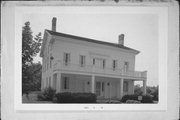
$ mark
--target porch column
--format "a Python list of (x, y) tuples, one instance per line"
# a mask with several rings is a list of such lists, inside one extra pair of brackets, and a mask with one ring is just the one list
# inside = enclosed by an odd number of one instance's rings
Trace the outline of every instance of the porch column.
[(57, 87), (56, 92), (61, 92), (61, 73), (57, 73), (57, 82), (56, 89)]
[(95, 93), (95, 77), (96, 76), (92, 75), (91, 82), (91, 92), (94, 93)]
[(145, 80), (143, 80), (143, 95), (146, 95), (146, 85), (147, 81)]
[(120, 83), (120, 100), (123, 96), (123, 88), (124, 78), (121, 78)]
[(132, 94), (134, 94), (134, 80), (132, 80)]

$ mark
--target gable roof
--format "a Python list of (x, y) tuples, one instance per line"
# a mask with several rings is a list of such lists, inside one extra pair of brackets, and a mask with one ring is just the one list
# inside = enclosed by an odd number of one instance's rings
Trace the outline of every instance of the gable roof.
[(82, 37), (68, 34), (57, 32), (56, 32), (49, 30), (46, 29), (45, 32), (47, 31), (48, 33), (52, 35), (64, 37), (71, 38), (77, 40), (84, 41), (88, 42), (95, 43), (103, 45), (106, 45), (114, 47), (123, 49), (128, 50), (130, 50), (136, 52), (137, 55), (139, 52), (140, 51), (124, 46), (125, 45), (121, 45), (114, 43), (107, 42), (93, 39)]

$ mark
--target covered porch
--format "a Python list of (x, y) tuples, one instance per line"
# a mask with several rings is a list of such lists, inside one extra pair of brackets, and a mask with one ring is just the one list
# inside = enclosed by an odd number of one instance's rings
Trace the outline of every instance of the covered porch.
[(134, 94), (134, 81), (143, 81), (143, 93), (146, 94), (146, 80), (142, 80), (135, 78), (134, 79), (126, 77), (127, 78), (120, 76), (104, 76), (96, 74), (81, 74), (69, 73), (65, 73), (61, 72), (63, 73), (54, 73), (53, 76), (52, 84), (52, 88), (56, 89), (57, 92), (79, 92), (94, 93), (97, 95), (97, 99), (121, 99), (123, 95), (130, 94)]

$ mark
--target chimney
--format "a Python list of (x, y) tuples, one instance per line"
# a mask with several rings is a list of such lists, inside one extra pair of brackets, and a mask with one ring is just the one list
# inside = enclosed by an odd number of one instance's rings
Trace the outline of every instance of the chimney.
[(56, 32), (56, 22), (57, 18), (55, 17), (53, 17), (52, 22), (52, 31)]
[(124, 45), (124, 34), (120, 34), (119, 37), (119, 45)]

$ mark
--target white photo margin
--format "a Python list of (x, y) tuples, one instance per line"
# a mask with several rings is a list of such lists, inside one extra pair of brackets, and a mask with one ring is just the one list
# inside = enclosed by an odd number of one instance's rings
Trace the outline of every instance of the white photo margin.
[[(109, 6), (82, 6), (84, 7), (78, 6), (62, 6), (62, 8), (60, 6), (56, 7), (52, 7), (46, 6), (47, 7), (39, 6), (38, 7), (32, 6), (26, 6), (28, 7), (20, 6), (16, 6), (15, 9), (15, 44), (15, 50), (14, 52), (15, 56), (14, 81), (15, 79), (14, 99), (15, 111), (34, 111), (38, 110), (43, 111), (166, 111), (167, 109), (167, 85), (168, 77), (167, 79), (168, 73), (167, 74), (168, 62), (168, 43), (168, 7), (151, 6), (151, 7), (142, 6), (144, 7), (136, 6), (115, 6), (117, 7)], [(22, 103), (22, 91), (21, 93), (22, 87), (22, 76), (22, 67), (21, 69), (22, 64), (21, 63), (22, 59), (21, 55), (22, 41), (18, 41), (23, 39), (21, 38), (22, 34), (22, 18), (23, 14), (31, 13), (38, 14), (54, 14), (60, 12), (71, 13), (73, 12), (71, 11), (80, 13), (99, 14), (106, 13), (111, 14), (115, 13), (122, 14), (154, 14), (158, 15), (159, 19), (158, 23), (159, 22), (158, 26), (159, 30), (159, 39), (158, 43), (159, 55), (159, 67), (158, 65), (159, 71), (159, 100), (158, 104), (26, 104)], [(63, 9), (64, 10), (59, 11), (59, 9)]]

